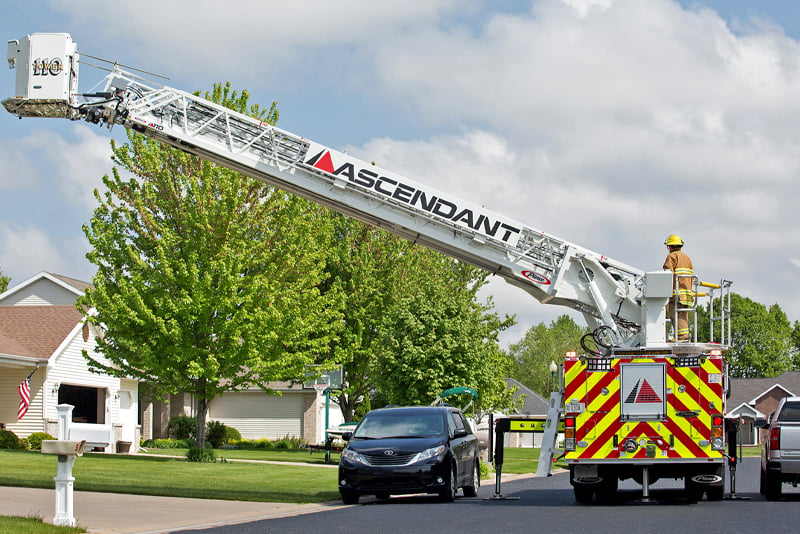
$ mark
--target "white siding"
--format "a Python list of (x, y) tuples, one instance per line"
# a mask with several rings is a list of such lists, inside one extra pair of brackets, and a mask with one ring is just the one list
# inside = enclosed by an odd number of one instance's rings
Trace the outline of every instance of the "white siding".
[(45, 431), (45, 422), (42, 416), (42, 406), (44, 394), (42, 385), (45, 375), (45, 369), (41, 368), (32, 376), (30, 385), (31, 393), (31, 402), (27, 414), (21, 419), (17, 420), (17, 412), (20, 398), (18, 394), (18, 387), (27, 376), (34, 368), (15, 368), (3, 368), (0, 372), (0, 421), (6, 425), (6, 429), (12, 431), (19, 437), (26, 437), (32, 433)]
[(19, 306), (65, 305), (70, 306), (75, 305), (78, 295), (62, 287), (47, 279), (40, 279), (12, 294), (0, 301), (0, 305)]
[[(104, 389), (106, 390), (106, 402), (104, 422), (109, 423), (119, 422), (119, 399), (115, 398), (120, 388), (120, 379), (112, 376), (96, 374), (89, 372), (88, 363), (82, 355), (82, 350), (86, 350), (93, 354), (94, 340), (93, 333), (90, 328), (89, 340), (84, 342), (81, 327), (77, 327), (72, 333), (61, 353), (51, 360), (51, 368), (49, 373), (50, 389), (57, 384), (65, 384)], [(45, 417), (56, 419), (57, 395), (51, 392), (48, 399)]]
[(214, 399), (210, 404), (208, 420), (219, 421), (226, 425), (237, 429), (245, 439), (278, 439), (288, 436), (302, 437), (303, 419), (303, 395), (299, 393), (284, 392), (283, 396), (274, 396), (259, 392), (228, 393)]

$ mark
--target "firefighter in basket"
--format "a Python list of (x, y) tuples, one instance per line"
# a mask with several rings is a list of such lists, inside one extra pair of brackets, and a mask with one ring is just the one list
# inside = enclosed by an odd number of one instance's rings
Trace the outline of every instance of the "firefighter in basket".
[[(675, 275), (673, 281), (673, 296), (668, 305), (668, 316), (673, 323), (672, 327), (679, 342), (690, 340), (688, 316), (689, 311), (680, 311), (681, 308), (689, 308), (694, 304), (693, 275), (693, 267), (691, 259), (682, 250), (684, 242), (678, 235), (672, 234), (666, 238), (665, 243), (669, 251), (663, 265), (663, 269), (672, 271)], [(675, 325), (676, 307), (676, 301), (678, 302), (677, 325)]]

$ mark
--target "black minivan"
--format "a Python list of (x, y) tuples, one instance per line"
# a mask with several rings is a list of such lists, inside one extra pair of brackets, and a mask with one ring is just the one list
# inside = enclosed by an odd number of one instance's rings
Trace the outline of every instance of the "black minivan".
[(375, 495), (378, 499), (387, 499), (391, 494), (436, 493), (445, 501), (454, 501), (458, 489), (463, 489), (464, 496), (475, 497), (480, 483), (479, 442), (461, 411), (451, 406), (428, 406), (424, 407), (389, 407), (370, 411), (352, 432), (342, 435), (348, 443), (342, 452), (339, 467), (339, 490), (344, 504), (357, 504), (361, 494)]

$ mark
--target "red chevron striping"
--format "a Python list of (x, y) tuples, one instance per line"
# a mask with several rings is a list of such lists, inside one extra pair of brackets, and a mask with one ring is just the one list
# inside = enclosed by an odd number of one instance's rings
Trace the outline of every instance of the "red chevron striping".
[[(606, 401), (595, 413), (591, 419), (591, 426), (584, 424), (577, 428), (576, 429), (576, 440), (584, 438), (588, 432), (590, 430), (596, 426), (598, 422), (598, 415), (601, 420), (609, 416), (609, 412), (611, 412), (613, 408), (618, 407), (618, 397), (611, 395)], [(613, 423), (612, 426), (616, 426)]]
[[(699, 417), (694, 417), (692, 418), (687, 418), (690, 424), (700, 435), (702, 437), (706, 439), (710, 439), (710, 427), (706, 424), (703, 423)], [(673, 406), (676, 411), (690, 411), (690, 408), (685, 405), (679, 398), (675, 397), (673, 401)]]
[(592, 442), (579, 456), (581, 458), (591, 458), (595, 456), (601, 447), (609, 443), (618, 428), (617, 424), (611, 424), (603, 433), (595, 438)]
[(665, 426), (674, 436), (676, 440), (689, 450), (691, 455), (699, 458), (708, 457), (708, 454), (689, 436), (672, 420), (667, 420)]
[[(577, 377), (565, 384), (565, 400), (570, 400), (576, 396), (576, 392), (584, 383), (586, 371), (581, 371)], [(566, 360), (565, 363), (565, 375), (569, 375), (572, 371), (573, 367), (577, 365), (581, 365), (578, 361)]]
[(593, 399), (599, 397), (602, 393), (602, 389), (609, 386), (615, 379), (618, 375), (616, 368), (608, 372), (604, 372), (604, 376), (591, 388), (587, 396), (587, 399)]

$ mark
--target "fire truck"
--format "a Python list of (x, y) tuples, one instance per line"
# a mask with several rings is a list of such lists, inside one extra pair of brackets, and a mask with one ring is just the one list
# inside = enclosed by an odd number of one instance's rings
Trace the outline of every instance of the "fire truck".
[[(564, 361), (562, 390), (548, 419), (563, 417), (565, 455), (576, 500), (604, 499), (616, 491), (618, 480), (632, 478), (642, 483), (645, 498), (650, 484), (659, 477), (683, 478), (688, 492), (714, 499), (722, 497), (725, 436), (722, 430), (728, 381), (723, 352), (729, 345), (730, 282), (704, 283), (691, 275), (695, 294), (723, 304), (712, 315), (711, 338), (701, 342), (696, 337), (688, 343), (671, 343), (666, 331), (676, 320), (664, 311), (677, 283), (671, 271), (646, 272), (449, 194), (188, 93), (145, 79), (146, 72), (110, 62), (96, 92), (82, 94), (78, 89), (78, 72), (82, 60), (75, 43), (67, 33), (35, 33), (8, 42), (8, 66), (16, 71), (15, 95), (1, 102), (7, 111), (19, 117), (59, 118), (127, 128), (333, 209), (411, 241), (493, 273), (543, 303), (564, 306), (581, 313), (589, 326), (582, 355), (569, 354)], [(89, 55), (92, 62), (106, 61)]]

